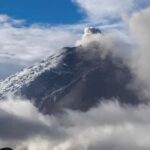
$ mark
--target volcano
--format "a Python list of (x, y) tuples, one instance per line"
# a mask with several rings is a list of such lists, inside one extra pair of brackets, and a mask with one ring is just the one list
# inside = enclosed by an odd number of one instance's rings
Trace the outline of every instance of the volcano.
[[(134, 105), (139, 103), (140, 101), (136, 91), (135, 91), (129, 86), (133, 81), (133, 76), (128, 66), (123, 63), (122, 59), (118, 57), (112, 57), (112, 55), (108, 53), (105, 57), (95, 55), (96, 51), (91, 48), (90, 47), (87, 51), (80, 45), (73, 47), (66, 47), (61, 49), (60, 52), (30, 67), (25, 69), (6, 79), (0, 82), (0, 98), (5, 99), (9, 95), (13, 95), (20, 96), (32, 101), (39, 110), (44, 113), (50, 114), (54, 114), (62, 112), (65, 108), (75, 110), (86, 111), (104, 101), (113, 100), (118, 100), (122, 104), (127, 104)], [(91, 28), (86, 28), (83, 38), (87, 38), (94, 34), (101, 34), (101, 31), (99, 29)], [(87, 53), (92, 57), (88, 58)]]

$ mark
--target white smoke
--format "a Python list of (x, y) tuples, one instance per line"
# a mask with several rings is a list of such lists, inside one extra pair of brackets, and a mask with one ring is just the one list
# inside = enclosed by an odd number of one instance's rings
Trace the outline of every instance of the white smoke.
[(120, 57), (124, 59), (126, 59), (130, 56), (129, 51), (130, 51), (132, 46), (131, 43), (126, 40), (125, 41), (125, 36), (123, 37), (121, 33), (117, 31), (109, 33), (107, 33), (103, 34), (99, 32), (97, 33), (92, 33), (91, 31), (87, 32), (85, 30), (85, 32), (81, 39), (77, 41), (76, 46), (79, 46), (79, 50), (81, 48), (83, 53), (84, 50), (87, 54), (89, 53), (93, 58), (93, 54), (96, 54), (96, 56), (103, 57), (104, 57), (109, 54), (113, 55), (111, 56), (114, 57)]

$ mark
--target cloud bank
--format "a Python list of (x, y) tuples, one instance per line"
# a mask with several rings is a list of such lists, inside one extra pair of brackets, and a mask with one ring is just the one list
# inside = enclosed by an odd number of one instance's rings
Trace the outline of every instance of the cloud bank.
[(149, 141), (150, 135), (150, 128), (149, 126), (150, 120), (148, 117), (150, 114), (150, 105), (141, 105), (137, 107), (124, 107), (120, 106), (118, 102), (103, 103), (87, 112), (82, 112), (67, 110), (64, 114), (57, 116), (47, 116), (40, 113), (37, 110), (29, 101), (17, 99), (10, 98), (6, 101), (0, 101), (0, 125), (1, 123), (0, 132), (0, 146), (10, 146), (18, 150), (41, 150), (39, 149), (48, 150), (89, 150), (120, 150), (120, 149), (124, 150), (128, 149), (129, 150), (148, 150), (150, 147)]

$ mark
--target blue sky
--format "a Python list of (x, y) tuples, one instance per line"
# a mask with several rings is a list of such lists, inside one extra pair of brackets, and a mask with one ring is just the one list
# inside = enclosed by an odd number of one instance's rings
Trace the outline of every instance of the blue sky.
[[(71, 24), (76, 24), (83, 21), (83, 20), (86, 21), (91, 24), (108, 24), (117, 23), (120, 19), (121, 14), (124, 12), (133, 12), (137, 10), (137, 11), (146, 7), (149, 7), (150, 3), (150, 1), (148, 0), (124, 0), (120, 1), (116, 0), (105, 0), (107, 1), (99, 0), (85, 0), (87, 1), (81, 0), (0, 0), (0, 14), (4, 14), (9, 16), (14, 19), (22, 20), (21, 19), (26, 21), (26, 23), (30, 24), (37, 23), (54, 25)], [(117, 6), (116, 4), (117, 1)]]
[(70, 24), (78, 22), (83, 19), (83, 11), (82, 14), (78, 6), (70, 0), (1, 0), (0, 3), (0, 14), (6, 14), (16, 19), (23, 19), (27, 21), (27, 23), (39, 23), (58, 24)]

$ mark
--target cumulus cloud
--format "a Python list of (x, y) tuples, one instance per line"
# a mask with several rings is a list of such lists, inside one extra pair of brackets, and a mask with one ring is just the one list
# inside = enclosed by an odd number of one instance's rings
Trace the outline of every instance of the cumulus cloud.
[(63, 114), (56, 116), (50, 116), (44, 115), (38, 112), (36, 108), (27, 100), (9, 98), (7, 101), (1, 101), (0, 104), (0, 142), (1, 146), (11, 146), (17, 150), (21, 150), (25, 149), (30, 150), (41, 150), (39, 149), (48, 150), (48, 149), (55, 150), (100, 150), (98, 149), (105, 150), (127, 150), (125, 149), (132, 150), (148, 150), (150, 147), (149, 141), (150, 135), (150, 126), (149, 128), (150, 119), (146, 116), (150, 115), (150, 105), (142, 105), (135, 107), (124, 107), (120, 106), (118, 102), (101, 103), (97, 107), (90, 110), (86, 112), (81, 112), (68, 110)]

